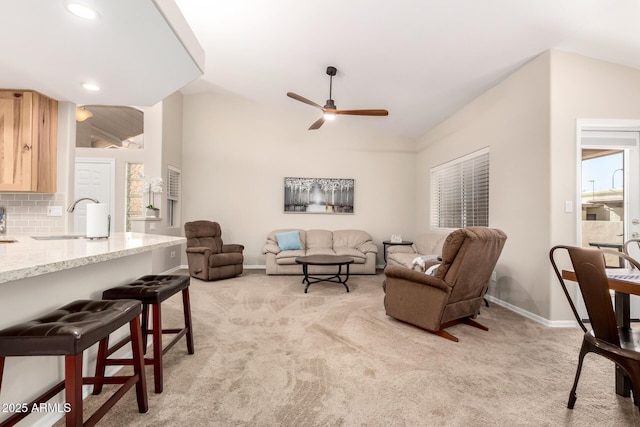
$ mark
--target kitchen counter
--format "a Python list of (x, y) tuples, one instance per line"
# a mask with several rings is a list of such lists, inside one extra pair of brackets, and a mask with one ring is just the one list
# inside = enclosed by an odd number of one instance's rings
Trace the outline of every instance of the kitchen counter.
[(29, 236), (2, 236), (2, 240), (17, 240), (15, 243), (0, 243), (0, 284), (16, 280), (50, 273), (145, 252), (158, 248), (168, 247), (185, 243), (186, 239), (181, 237), (125, 232), (112, 234), (108, 239), (93, 239), (36, 240)]
[[(35, 240), (29, 236), (0, 235), (0, 241), (18, 240), (14, 243), (0, 243), (0, 329), (34, 318), (78, 299), (101, 299), (103, 290), (130, 282), (146, 274), (162, 274), (162, 271), (153, 271), (153, 250), (183, 245), (187, 240), (183, 237), (135, 233), (114, 233), (107, 239), (94, 239)], [(29, 402), (32, 398), (63, 379), (59, 357), (8, 357), (5, 364), (0, 406), (9, 408), (16, 403)], [(52, 426), (65, 414), (54, 412), (31, 413), (20, 425)], [(96, 350), (95, 346), (85, 351), (84, 358), (87, 373), (95, 370)], [(124, 326), (110, 336), (115, 341), (128, 334), (128, 328)], [(130, 347), (126, 345), (115, 353), (113, 357), (127, 357)], [(48, 403), (62, 405), (64, 393), (61, 392)], [(0, 422), (9, 417), (10, 413), (0, 411)], [(107, 374), (112, 375), (117, 371), (118, 367), (109, 367)]]

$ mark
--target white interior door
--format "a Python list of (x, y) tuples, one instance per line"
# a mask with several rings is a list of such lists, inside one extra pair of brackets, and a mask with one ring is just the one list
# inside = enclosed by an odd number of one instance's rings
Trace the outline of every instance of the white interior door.
[[(587, 126), (580, 131), (580, 145), (582, 158), (580, 186), (581, 190), (581, 210), (577, 210), (581, 214), (580, 240), (583, 246), (595, 246), (613, 249), (621, 249), (621, 245), (628, 239), (640, 237), (640, 122), (632, 126), (619, 125), (615, 126)], [(640, 297), (631, 296), (631, 318), (636, 319), (640, 318)], [(640, 261), (640, 249), (636, 246), (631, 252), (631, 256)], [(619, 263), (615, 256), (606, 263), (610, 267), (616, 267)], [(581, 314), (586, 316), (582, 299), (578, 297)]]
[[(114, 204), (115, 172), (115, 159), (88, 159), (78, 158), (75, 162), (75, 175), (74, 190), (75, 200), (85, 197), (89, 197), (97, 200), (101, 203), (108, 204), (108, 210), (111, 216), (111, 230), (114, 230)], [(74, 233), (82, 234), (86, 232), (86, 203), (93, 203), (89, 201), (85, 202), (80, 202), (76, 207), (73, 214), (74, 218)]]

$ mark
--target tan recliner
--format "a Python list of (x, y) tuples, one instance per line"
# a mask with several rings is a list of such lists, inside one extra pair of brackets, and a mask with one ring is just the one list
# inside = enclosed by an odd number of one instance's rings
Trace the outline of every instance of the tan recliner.
[(432, 275), (399, 266), (387, 266), (384, 272), (386, 276), (384, 284), (385, 294), (384, 303), (387, 315), (422, 328), (430, 332), (458, 342), (458, 339), (443, 329), (461, 322), (466, 323), (484, 330), (489, 330), (473, 320), (477, 316), (490, 279), (507, 237), (501, 230), (482, 227), (470, 227), (457, 230), (449, 234), (444, 243), (442, 253), (442, 262)]
[(223, 244), (220, 225), (216, 222), (204, 220), (188, 222), (184, 226), (187, 243), (186, 251), (190, 276), (207, 281), (218, 280), (233, 277), (243, 273), (243, 252), (244, 246), (239, 244)]

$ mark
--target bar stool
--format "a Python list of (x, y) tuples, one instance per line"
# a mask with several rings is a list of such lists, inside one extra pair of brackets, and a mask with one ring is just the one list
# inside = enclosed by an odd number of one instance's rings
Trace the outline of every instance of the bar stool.
[[(2, 422), (0, 426), (12, 426), (30, 413), (32, 408), (46, 402), (64, 389), (65, 393), (66, 426), (83, 426), (83, 403), (82, 388), (83, 384), (122, 384), (109, 399), (88, 418), (85, 425), (93, 425), (105, 415), (108, 410), (135, 384), (138, 408), (140, 413), (147, 413), (148, 405), (142, 348), (142, 336), (140, 323), (141, 303), (135, 300), (102, 301), (86, 300), (77, 300), (54, 311), (33, 320), (12, 326), (0, 331), (0, 387), (4, 370), (5, 358), (11, 356), (65, 356), (65, 379), (45, 392), (27, 405), (25, 412), (17, 413)], [(82, 377), (83, 351), (129, 322), (132, 345), (134, 373), (129, 376), (117, 376), (105, 378), (104, 374), (93, 377)]]
[[(131, 283), (109, 289), (103, 292), (103, 299), (136, 299), (143, 303), (142, 318), (143, 351), (146, 355), (147, 337), (150, 333), (153, 338), (153, 357), (144, 359), (145, 365), (153, 365), (154, 375), (154, 393), (161, 393), (163, 389), (163, 365), (162, 356), (179, 340), (186, 335), (188, 354), (194, 354), (194, 350), (189, 293), (190, 277), (181, 275), (146, 275)], [(182, 292), (184, 319), (184, 327), (180, 329), (162, 329), (161, 303), (179, 292)], [(132, 363), (130, 359), (108, 359), (111, 354), (128, 342), (130, 338), (126, 337), (109, 348), (108, 337), (100, 342), (95, 376), (104, 375), (106, 365), (128, 365)], [(162, 334), (176, 334), (172, 341), (163, 348)], [(148, 330), (148, 319), (149, 305), (153, 306), (152, 317), (152, 330)], [(99, 394), (102, 386), (98, 383), (94, 388), (93, 394)]]

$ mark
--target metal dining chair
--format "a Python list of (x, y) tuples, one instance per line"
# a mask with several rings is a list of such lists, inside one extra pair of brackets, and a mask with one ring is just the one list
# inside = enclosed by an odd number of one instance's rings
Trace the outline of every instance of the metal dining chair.
[(636, 238), (635, 238), (624, 241), (623, 248), (622, 247), (623, 252), (627, 255), (632, 256), (631, 254), (630, 247), (636, 246), (640, 251), (640, 239)]
[[(601, 250), (559, 245), (552, 248), (549, 255), (551, 263), (579, 325), (584, 332), (583, 341), (579, 355), (579, 360), (573, 386), (569, 397), (568, 408), (573, 409), (577, 397), (576, 392), (584, 358), (587, 353), (593, 352), (609, 359), (629, 377), (633, 394), (634, 404), (640, 407), (640, 352), (640, 330), (618, 326), (612, 304), (605, 265), (604, 253), (613, 254), (623, 258), (636, 268), (640, 269), (640, 264), (634, 259), (623, 253), (610, 250)], [(574, 303), (555, 261), (555, 252), (562, 249), (568, 252), (588, 314), (591, 331), (587, 329), (578, 313)]]

